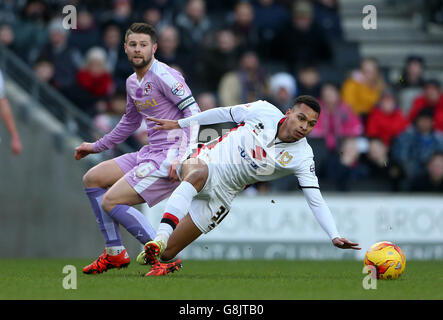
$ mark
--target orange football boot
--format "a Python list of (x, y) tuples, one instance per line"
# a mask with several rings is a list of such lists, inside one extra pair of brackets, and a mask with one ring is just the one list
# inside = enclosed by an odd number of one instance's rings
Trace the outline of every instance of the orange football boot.
[(98, 274), (106, 271), (110, 269), (115, 268), (120, 269), (128, 266), (130, 262), (130, 259), (126, 249), (124, 249), (120, 254), (116, 255), (112, 255), (106, 254), (105, 250), (94, 262), (87, 266), (83, 268), (83, 273), (88, 274)]
[(175, 260), (175, 261), (167, 263), (158, 262), (153, 265), (151, 269), (145, 276), (165, 276), (169, 273), (172, 273), (179, 270), (182, 266), (182, 260), (180, 259)]

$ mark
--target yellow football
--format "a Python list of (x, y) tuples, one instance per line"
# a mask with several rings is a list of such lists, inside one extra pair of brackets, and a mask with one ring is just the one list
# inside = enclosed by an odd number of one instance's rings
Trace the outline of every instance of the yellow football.
[(371, 246), (366, 253), (364, 260), (364, 265), (368, 267), (369, 274), (374, 268), (377, 275), (377, 279), (397, 279), (404, 272), (406, 263), (406, 259), (404, 254), (400, 247), (391, 242), (385, 241), (381, 241), (383, 242), (378, 242)]

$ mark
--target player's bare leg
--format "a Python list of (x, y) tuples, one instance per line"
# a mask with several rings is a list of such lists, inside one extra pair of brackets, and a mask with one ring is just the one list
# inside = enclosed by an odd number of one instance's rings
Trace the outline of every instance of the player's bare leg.
[(192, 220), (188, 213), (180, 222), (175, 229), (168, 240), (167, 246), (163, 253), (162, 252), (161, 259), (164, 261), (168, 261), (172, 259), (185, 248), (191, 243), (199, 237), (202, 233), (197, 227)]
[(203, 188), (208, 178), (209, 172), (209, 168), (205, 162), (196, 158), (192, 158), (187, 160), (182, 164), (181, 171), (182, 182), (174, 191), (171, 195), (165, 207), (165, 211), (159, 227), (154, 241), (146, 242), (144, 253), (136, 260), (140, 263), (142, 259), (145, 263), (153, 265), (157, 263), (159, 258), (163, 253), (166, 248), (170, 236), (183, 217), (184, 218), (188, 211), (192, 200), (197, 193)]
[(116, 182), (122, 177), (123, 177), (124, 173), (115, 161), (111, 159), (112, 160), (107, 160), (95, 166), (87, 171), (83, 178), (83, 183), (85, 188), (107, 188), (111, 186)]

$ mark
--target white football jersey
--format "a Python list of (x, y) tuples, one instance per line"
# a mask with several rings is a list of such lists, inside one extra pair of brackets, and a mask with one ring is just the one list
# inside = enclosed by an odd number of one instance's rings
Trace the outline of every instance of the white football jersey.
[(261, 181), (275, 180), (284, 176), (293, 174), (297, 177), (302, 188), (319, 188), (318, 181), (316, 176), (312, 149), (305, 138), (292, 143), (284, 143), (277, 138), (277, 131), (280, 124), (286, 119), (284, 114), (277, 108), (268, 102), (260, 100), (252, 103), (228, 107), (232, 120), (240, 125), (224, 136), (201, 147), (197, 152), (203, 152), (210, 164), (216, 166), (218, 172), (224, 176), (222, 183), (226, 183), (226, 187), (236, 192), (243, 190), (245, 186)]

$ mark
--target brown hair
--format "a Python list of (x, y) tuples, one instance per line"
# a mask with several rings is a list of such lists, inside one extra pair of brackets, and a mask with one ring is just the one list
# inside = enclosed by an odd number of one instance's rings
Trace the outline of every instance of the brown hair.
[(125, 42), (127, 42), (128, 37), (130, 34), (137, 33), (146, 34), (150, 36), (153, 44), (157, 43), (157, 34), (155, 28), (148, 24), (144, 23), (133, 23), (126, 32), (125, 35)]

